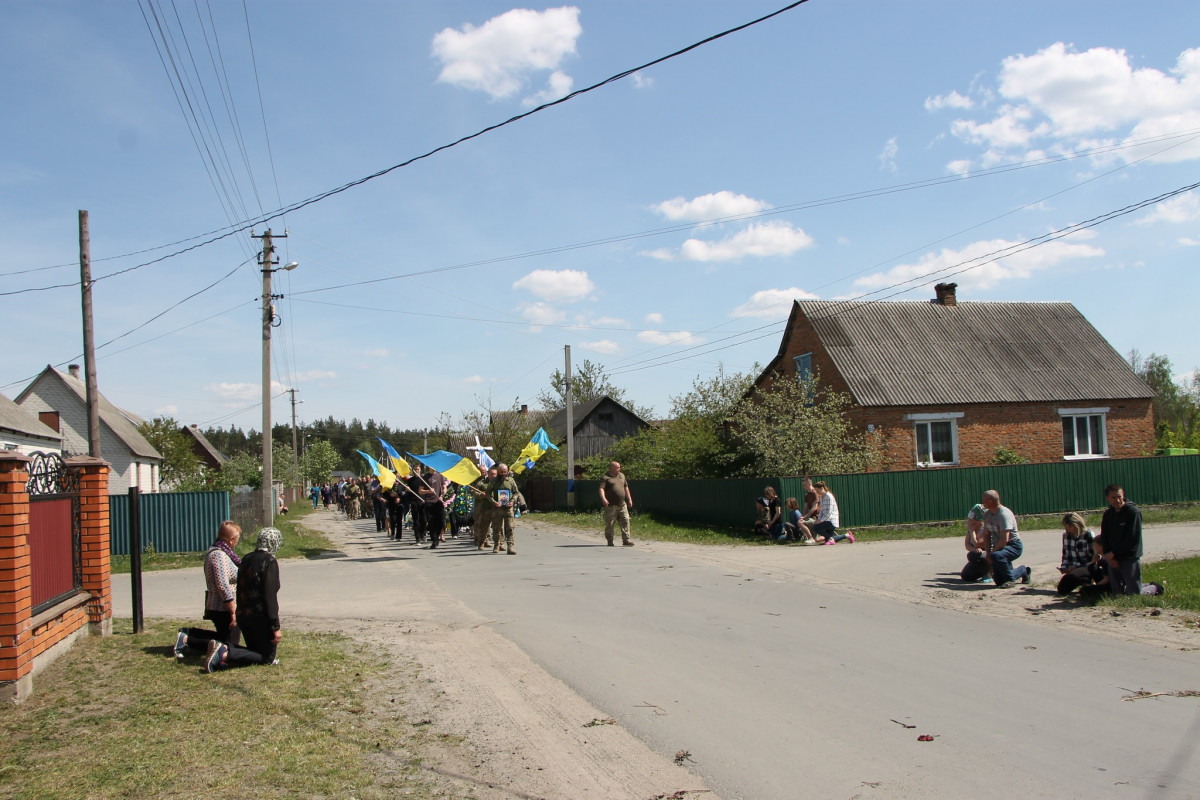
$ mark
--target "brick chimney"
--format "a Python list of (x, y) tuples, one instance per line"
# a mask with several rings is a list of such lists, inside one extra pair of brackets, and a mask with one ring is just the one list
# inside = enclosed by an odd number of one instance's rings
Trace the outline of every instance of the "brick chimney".
[(76, 379), (80, 379), (80, 366), (77, 364), (72, 364), (68, 366), (68, 371), (70, 376)]
[(956, 295), (957, 283), (940, 283), (935, 286), (936, 298), (935, 303), (947, 306), (957, 306)]
[(526, 404), (522, 404), (520, 409), (520, 413), (523, 415), (527, 415), (528, 413), (528, 405)]

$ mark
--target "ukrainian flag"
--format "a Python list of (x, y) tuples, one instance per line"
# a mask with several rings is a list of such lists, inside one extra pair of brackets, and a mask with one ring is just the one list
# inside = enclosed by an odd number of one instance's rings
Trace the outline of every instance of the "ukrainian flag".
[(397, 479), (396, 474), (391, 470), (378, 463), (373, 457), (362, 451), (356, 451), (365, 458), (372, 469), (374, 474), (379, 478), (380, 484), (384, 489), (390, 489), (394, 484)]
[(460, 485), (469, 485), (480, 477), (481, 473), (471, 460), (448, 451), (438, 450), (426, 455), (406, 454), (421, 463), (432, 468), (443, 475), (448, 479)]
[(518, 456), (512, 469), (513, 473), (519, 473), (527, 469), (532, 469), (539, 458), (551, 449), (558, 450), (559, 448), (552, 444), (546, 432), (540, 427)]
[(399, 454), (392, 446), (381, 438), (377, 437), (388, 455), (392, 469), (396, 472), (399, 477), (408, 477), (411, 473), (411, 466)]

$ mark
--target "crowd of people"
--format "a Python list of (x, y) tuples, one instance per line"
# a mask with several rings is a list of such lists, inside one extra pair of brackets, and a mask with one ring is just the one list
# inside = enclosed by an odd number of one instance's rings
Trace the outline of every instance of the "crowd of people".
[(756, 511), (755, 532), (781, 543), (796, 542), (806, 545), (833, 545), (842, 541), (855, 542), (853, 530), (840, 531), (840, 512), (836, 497), (824, 480), (814, 482), (807, 475), (801, 482), (805, 493), (803, 507), (795, 497), (789, 497), (782, 504), (775, 488), (771, 486), (764, 487), (763, 495), (755, 500)]

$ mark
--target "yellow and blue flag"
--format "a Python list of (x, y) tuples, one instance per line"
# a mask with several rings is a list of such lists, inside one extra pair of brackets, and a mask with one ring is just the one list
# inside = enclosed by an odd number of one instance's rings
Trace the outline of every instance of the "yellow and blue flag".
[(558, 450), (559, 448), (552, 443), (543, 428), (539, 428), (517, 458), (511, 471), (518, 474), (526, 469), (532, 469), (538, 459), (551, 449)]
[(385, 489), (390, 489), (394, 484), (397, 479), (396, 474), (391, 470), (377, 462), (374, 458), (359, 449), (357, 452), (365, 458), (372, 469), (373, 473), (378, 477), (381, 486)]
[(438, 450), (430, 454), (420, 455), (409, 453), (407, 455), (440, 473), (450, 480), (461, 485), (469, 485), (480, 477), (481, 473), (471, 460), (448, 451)]
[(399, 454), (391, 445), (381, 438), (377, 437), (381, 443), (389, 458), (391, 467), (396, 472), (399, 477), (408, 477), (411, 473), (411, 466)]

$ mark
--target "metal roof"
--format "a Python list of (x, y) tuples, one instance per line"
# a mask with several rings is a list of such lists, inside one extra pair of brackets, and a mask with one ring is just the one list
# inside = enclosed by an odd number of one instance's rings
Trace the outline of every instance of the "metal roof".
[(1070, 302), (966, 302), (948, 306), (933, 302), (796, 301), (777, 361), (785, 352), (797, 312), (808, 319), (858, 404), (865, 406), (916, 406), (1008, 402), (1061, 402), (1153, 398), (1154, 392)]
[(37, 416), (26, 411), (4, 395), (0, 394), (0, 430), (5, 430), (55, 442), (61, 442), (61, 434), (41, 422)]

